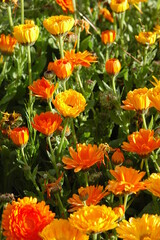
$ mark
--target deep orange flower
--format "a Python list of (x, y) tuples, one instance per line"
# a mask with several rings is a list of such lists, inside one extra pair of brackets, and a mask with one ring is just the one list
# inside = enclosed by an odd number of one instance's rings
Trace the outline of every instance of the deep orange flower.
[(73, 66), (71, 62), (67, 59), (63, 58), (64, 59), (55, 60), (54, 62), (50, 62), (48, 65), (48, 68), (46, 68), (50, 71), (53, 71), (59, 79), (64, 80), (62, 79), (66, 79), (72, 74), (73, 70)]
[(13, 201), (12, 204), (8, 204), (6, 208), (4, 210), (2, 216), (2, 222), (3, 234), (6, 238), (8, 240), (40, 240), (39, 232), (41, 232), (45, 226), (49, 224), (54, 218), (55, 214), (50, 211), (49, 210), (49, 206), (45, 205), (44, 201), (37, 203), (37, 199), (35, 198), (30, 197), (25, 197), (22, 199), (18, 199), (18, 201)]
[(160, 173), (152, 173), (148, 179), (146, 180), (145, 181), (146, 187), (148, 191), (149, 191), (154, 195), (160, 198)]
[(39, 115), (35, 114), (37, 115), (33, 118), (33, 122), (31, 123), (33, 128), (47, 136), (49, 136), (53, 134), (58, 128), (60, 125), (62, 121), (62, 119), (59, 114), (50, 112), (44, 112), (46, 113), (42, 113)]
[(153, 107), (157, 109), (159, 112), (160, 110), (160, 87), (158, 84), (157, 87), (149, 89), (148, 92), (148, 96), (151, 102)]
[(18, 146), (26, 145), (29, 139), (29, 133), (28, 128), (24, 127), (18, 127), (20, 128), (15, 128), (12, 130), (11, 131), (9, 135), (15, 145), (16, 144)]
[(151, 45), (155, 43), (156, 39), (156, 32), (140, 32), (138, 36), (136, 35), (135, 37), (138, 42), (144, 45)]
[(126, 0), (111, 0), (110, 7), (112, 10), (113, 11), (117, 13), (120, 13), (126, 11), (129, 7), (128, 1)]
[(152, 130), (140, 129), (139, 132), (133, 132), (130, 136), (129, 134), (128, 139), (129, 143), (125, 142), (123, 142), (122, 149), (129, 152), (133, 152), (138, 154), (139, 155), (143, 157), (148, 156), (146, 155), (151, 154), (152, 151), (160, 147), (160, 139), (154, 137), (154, 130)]
[(104, 8), (100, 8), (100, 14), (102, 14), (104, 18), (112, 23), (114, 22), (113, 16), (112, 15), (108, 9)]
[(113, 30), (105, 30), (107, 31), (103, 31), (101, 34), (101, 39), (104, 44), (110, 43), (114, 42), (114, 41), (116, 37), (116, 32)]
[(48, 80), (46, 80), (43, 76), (42, 79), (38, 79), (37, 81), (33, 81), (33, 84), (28, 87), (33, 93), (35, 96), (49, 100), (50, 99), (52, 99), (54, 91), (56, 90), (57, 85), (57, 83), (55, 87), (53, 83), (52, 85)]
[(88, 51), (80, 52), (75, 53), (75, 50), (70, 50), (72, 51), (66, 51), (65, 54), (65, 58), (67, 58), (71, 63), (72, 61), (73, 66), (77, 66), (80, 65), (86, 67), (90, 67), (91, 63), (96, 62), (97, 62), (97, 57), (94, 56), (89, 52)]
[(2, 54), (6, 55), (4, 54), (12, 54), (14, 50), (15, 46), (17, 42), (17, 40), (9, 35), (5, 36), (4, 34), (1, 34), (0, 41), (0, 52), (1, 50)]
[(104, 161), (104, 153), (96, 146), (98, 145), (93, 145), (93, 146), (90, 144), (86, 145), (85, 143), (83, 144), (76, 144), (77, 152), (71, 147), (69, 148), (69, 152), (71, 156), (71, 158), (67, 157), (66, 156), (62, 158), (62, 162), (67, 165), (64, 168), (66, 169), (73, 169), (74, 167), (74, 172), (78, 172), (81, 170), (87, 169), (94, 165), (96, 163)]
[(111, 174), (114, 176), (115, 180), (109, 180), (108, 184), (106, 187), (107, 190), (114, 193), (116, 195), (127, 194), (131, 194), (135, 193), (135, 195), (138, 191), (146, 189), (144, 182), (140, 182), (143, 177), (145, 174), (145, 172), (140, 172), (132, 168), (128, 168), (123, 166), (116, 166), (115, 170), (110, 170)]
[(119, 73), (121, 69), (121, 64), (119, 60), (117, 59), (110, 59), (108, 60), (107, 60), (105, 65), (106, 71), (107, 73), (112, 75), (113, 74), (114, 75)]
[(117, 148), (113, 154), (111, 158), (113, 163), (116, 165), (122, 164), (124, 161), (124, 156), (122, 151), (118, 148)]
[(103, 191), (103, 186), (99, 185), (100, 186), (89, 186), (85, 188), (84, 187), (80, 187), (78, 190), (79, 195), (75, 194), (73, 194), (72, 198), (70, 198), (68, 199), (68, 203), (71, 204), (71, 209), (70, 207), (69, 212), (77, 211), (80, 208), (84, 207), (86, 205), (88, 206), (93, 205), (97, 205), (100, 201), (103, 198), (109, 194), (105, 191), (107, 190)]
[(57, 4), (60, 5), (63, 10), (63, 11), (67, 11), (68, 10), (73, 13), (74, 12), (74, 8), (73, 5), (72, 0), (56, 0)]
[(39, 33), (39, 27), (37, 25), (33, 24), (20, 24), (22, 25), (15, 26), (13, 30), (13, 34), (16, 39), (17, 39), (18, 43), (25, 44), (32, 44), (38, 39)]
[(55, 107), (58, 111), (61, 114), (65, 117), (71, 117), (76, 118), (80, 113), (84, 111), (86, 105), (86, 101), (82, 94), (72, 89), (70, 89), (56, 95), (55, 100), (53, 100), (53, 103)]

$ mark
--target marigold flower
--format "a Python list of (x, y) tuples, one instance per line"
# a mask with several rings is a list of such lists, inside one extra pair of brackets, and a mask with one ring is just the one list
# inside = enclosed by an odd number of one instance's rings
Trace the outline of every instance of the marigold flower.
[(159, 112), (160, 110), (160, 87), (158, 84), (157, 87), (149, 89), (148, 92), (148, 96), (151, 102), (153, 107), (157, 109)]
[(37, 25), (33, 24), (22, 24), (18, 26), (16, 26), (14, 27), (13, 34), (16, 39), (17, 39), (18, 43), (25, 44), (34, 44), (37, 39), (38, 39), (39, 33), (39, 27)]
[(113, 11), (117, 13), (120, 13), (126, 11), (129, 7), (128, 1), (126, 0), (111, 0), (110, 7), (112, 10)]
[(130, 221), (124, 220), (122, 221), (116, 229), (117, 233), (118, 233), (118, 237), (123, 239), (124, 240), (136, 240), (134, 239), (141, 240), (139, 239), (148, 240), (159, 240), (160, 228), (160, 216), (156, 215), (142, 214), (144, 215), (140, 218), (136, 218), (138, 219), (132, 217), (128, 220)]
[(144, 45), (151, 45), (155, 43), (156, 39), (156, 32), (140, 32), (138, 36), (136, 35), (135, 37), (138, 42)]
[(66, 51), (65, 54), (65, 58), (66, 58), (74, 65), (72, 66), (76, 66), (80, 65), (86, 67), (90, 67), (91, 63), (93, 62), (97, 62), (97, 57), (94, 56), (89, 52), (88, 51), (80, 52), (75, 53), (75, 50), (70, 50), (72, 51)]
[(24, 127), (20, 127), (16, 128), (13, 128), (15, 129), (11, 130), (9, 136), (15, 145), (19, 146), (26, 145), (29, 139), (29, 133), (28, 128)]
[(117, 148), (113, 154), (111, 158), (113, 163), (116, 165), (122, 164), (124, 161), (124, 156), (122, 151), (118, 148)]
[(46, 113), (42, 113), (39, 115), (35, 114), (37, 115), (33, 118), (33, 122), (31, 123), (33, 128), (47, 136), (49, 136), (53, 134), (58, 128), (60, 125), (62, 121), (62, 119), (59, 114), (50, 112), (44, 112)]
[(67, 59), (64, 58), (64, 59), (55, 60), (54, 62), (50, 62), (48, 65), (48, 68), (46, 68), (50, 71), (53, 71), (59, 79), (66, 79), (72, 74), (73, 70), (73, 66), (71, 62)]
[(131, 110), (142, 111), (147, 109), (151, 107), (152, 105), (150, 100), (148, 96), (148, 88), (144, 87), (145, 88), (134, 89), (136, 90), (130, 91), (127, 93), (127, 97), (126, 100), (122, 101), (122, 102), (124, 105), (120, 107), (126, 110)]
[(136, 194), (138, 191), (146, 189), (144, 182), (140, 182), (143, 177), (145, 174), (145, 172), (140, 172), (132, 168), (128, 168), (123, 166), (116, 166), (115, 170), (110, 170), (111, 174), (114, 176), (115, 180), (109, 180), (108, 184), (106, 187), (107, 190), (114, 193), (115, 195), (128, 194)]
[(43, 240), (79, 240), (87, 240), (90, 238), (86, 234), (78, 230), (77, 228), (73, 227), (67, 219), (54, 219), (50, 224), (46, 226), (40, 234), (39, 234)]
[(81, 170), (87, 169), (94, 165), (96, 163), (104, 161), (104, 153), (96, 146), (98, 145), (93, 145), (93, 146), (90, 144), (86, 145), (85, 143), (83, 144), (77, 144), (76, 146), (77, 152), (71, 147), (69, 148), (69, 152), (71, 156), (71, 158), (65, 156), (62, 158), (62, 162), (67, 165), (63, 168), (68, 169), (73, 169), (74, 167), (74, 172), (78, 172)]
[(146, 187), (148, 191), (149, 191), (154, 195), (160, 198), (160, 173), (152, 173), (148, 179), (146, 180), (145, 181)]
[(121, 64), (119, 60), (117, 59), (110, 59), (108, 60), (107, 60), (105, 65), (106, 71), (107, 73), (112, 75), (113, 74), (114, 75), (119, 73), (121, 69)]
[(2, 215), (2, 222), (3, 234), (6, 238), (8, 240), (34, 240), (40, 240), (39, 232), (41, 232), (45, 226), (49, 224), (54, 218), (55, 214), (50, 211), (49, 210), (49, 206), (45, 205), (44, 201), (37, 203), (37, 199), (35, 198), (30, 197), (25, 197), (22, 199), (18, 199), (18, 201), (13, 201), (12, 204), (8, 204)]
[(108, 9), (104, 8), (100, 8), (100, 14), (102, 14), (104, 18), (112, 23), (114, 22), (113, 16), (112, 15)]
[(81, 231), (88, 233), (98, 233), (107, 231), (113, 229), (117, 226), (117, 221), (118, 217), (112, 209), (113, 208), (108, 207), (105, 205), (100, 206), (98, 205), (96, 206), (92, 205), (90, 206), (86, 206), (82, 208), (70, 215), (69, 220), (70, 223), (75, 227)]
[(72, 89), (70, 89), (56, 95), (55, 100), (53, 100), (53, 103), (55, 107), (58, 111), (61, 114), (65, 117), (71, 117), (76, 118), (80, 113), (84, 111), (86, 105), (86, 101), (82, 94)]
[(73, 194), (72, 198), (70, 198), (68, 199), (68, 203), (71, 204), (71, 209), (70, 207), (69, 212), (77, 211), (80, 208), (84, 207), (86, 205), (88, 206), (93, 205), (97, 205), (100, 201), (103, 198), (108, 194), (105, 189), (103, 192), (103, 186), (99, 185), (100, 186), (89, 186), (85, 188), (84, 187), (80, 187), (78, 190), (79, 195), (75, 194)]
[(61, 16), (52, 16), (48, 18), (43, 21), (43, 25), (49, 33), (54, 34), (52, 35), (57, 35), (66, 33), (66, 32), (70, 31), (74, 24), (74, 19), (73, 17), (60, 15)]
[(46, 99), (47, 100), (52, 99), (53, 95), (54, 91), (55, 92), (57, 85), (57, 83), (55, 87), (53, 83), (52, 85), (48, 80), (46, 80), (43, 76), (42, 79), (38, 79), (37, 81), (33, 81), (33, 84), (28, 87), (33, 93), (35, 96)]
[(15, 46), (17, 42), (17, 40), (9, 35), (5, 36), (4, 34), (1, 34), (0, 39), (0, 52), (1, 50), (2, 54), (6, 55), (4, 54), (12, 54), (14, 50)]
[(130, 136), (129, 134), (128, 139), (129, 143), (125, 142), (123, 142), (122, 149), (129, 152), (133, 152), (138, 154), (139, 155), (143, 157), (146, 157), (149, 153), (150, 155), (152, 151), (160, 147), (160, 139), (154, 137), (154, 130), (152, 130), (140, 129), (139, 132), (133, 132)]
[(64, 12), (65, 11), (66, 12), (68, 10), (73, 13), (74, 12), (74, 8), (73, 5), (72, 0), (56, 0), (57, 4), (60, 5)]
[(106, 30), (102, 32), (101, 35), (101, 39), (104, 44), (110, 43), (114, 42), (114, 41), (116, 37), (116, 32), (113, 30)]

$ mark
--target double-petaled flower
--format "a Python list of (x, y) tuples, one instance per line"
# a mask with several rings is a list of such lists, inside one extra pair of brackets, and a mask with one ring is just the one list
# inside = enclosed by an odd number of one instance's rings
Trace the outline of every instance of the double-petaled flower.
[(144, 45), (153, 45), (155, 43), (156, 39), (156, 32), (140, 32), (138, 36), (137, 34), (135, 37), (138, 42)]
[(160, 173), (152, 173), (148, 179), (146, 180), (145, 181), (146, 187), (148, 191), (149, 191), (154, 195), (160, 198)]
[(148, 94), (148, 96), (151, 102), (153, 107), (157, 109), (159, 112), (160, 110), (160, 86), (158, 82), (157, 85), (157, 86), (153, 88), (149, 89)]
[(128, 1), (126, 0), (111, 0), (110, 7), (112, 10), (113, 11), (117, 13), (120, 13), (126, 11), (129, 7)]
[(48, 66), (48, 70), (51, 71), (53, 71), (60, 80), (67, 79), (72, 73), (74, 68), (72, 62), (69, 60), (65, 58), (61, 59), (60, 59), (53, 61), (55, 62), (49, 62)]
[(57, 4), (60, 6), (62, 7), (60, 8), (64, 9), (62, 10), (66, 12), (68, 9), (70, 12), (74, 12), (74, 9), (72, 0), (56, 0)]
[(14, 51), (15, 46), (17, 42), (17, 40), (13, 37), (12, 37), (9, 35), (5, 36), (7, 35), (1, 34), (0, 39), (0, 50), (3, 55), (9, 55), (13, 53)]

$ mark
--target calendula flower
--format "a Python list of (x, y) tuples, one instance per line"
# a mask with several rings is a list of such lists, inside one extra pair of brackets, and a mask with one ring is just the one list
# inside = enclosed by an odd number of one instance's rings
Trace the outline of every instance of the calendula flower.
[(121, 64), (119, 60), (117, 59), (113, 59), (115, 58), (111, 59), (110, 59), (106, 61), (105, 68), (107, 73), (111, 75), (115, 75), (119, 73), (121, 69)]
[(160, 110), (160, 86), (158, 85), (157, 87), (149, 89), (148, 94), (148, 96), (151, 102), (153, 107), (157, 109), (159, 112)]
[(110, 7), (112, 10), (113, 11), (117, 13), (120, 13), (126, 11), (129, 7), (128, 1), (126, 0), (111, 0)]
[(29, 133), (28, 128), (24, 127), (17, 127), (19, 128), (14, 128), (14, 129), (10, 131), (9, 136), (15, 145), (19, 146), (23, 146), (26, 145), (29, 139)]
[(1, 120), (0, 121), (0, 129), (3, 130), (8, 130), (8, 134), (10, 131), (10, 130), (20, 126), (22, 122), (22, 119), (21, 114), (17, 113), (14, 110), (13, 113), (3, 112), (2, 111), (3, 116)]
[(128, 142), (123, 142), (122, 149), (126, 151), (136, 153), (141, 156), (144, 157), (145, 157), (150, 154), (151, 154), (152, 151), (160, 147), (160, 139), (159, 139), (156, 137), (154, 137), (154, 130), (144, 129), (140, 129), (139, 132), (134, 132), (130, 135), (128, 137), (129, 144)]
[(122, 151), (118, 148), (117, 148), (113, 154), (111, 158), (113, 163), (116, 165), (122, 164), (124, 161), (124, 156)]
[(41, 233), (39, 233), (39, 234), (43, 240), (79, 240), (87, 240), (90, 238), (86, 234), (80, 231), (76, 228), (70, 224), (70, 222), (66, 219), (54, 219), (50, 224), (45, 227)]
[(116, 32), (113, 30), (106, 30), (102, 32), (101, 35), (101, 39), (104, 44), (108, 44), (114, 42), (116, 37)]
[(7, 55), (7, 54), (9, 55), (13, 53), (15, 46), (17, 42), (17, 40), (9, 35), (5, 36), (4, 34), (1, 34), (0, 39), (0, 50), (3, 55)]
[(100, 186), (94, 186), (80, 187), (78, 190), (78, 194), (80, 195), (74, 194), (73, 194), (72, 198), (70, 198), (68, 199), (68, 203), (72, 205), (71, 206), (69, 210), (69, 212), (77, 211), (80, 208), (84, 207), (86, 205), (88, 206), (93, 205), (97, 205), (100, 201), (103, 198), (109, 194), (105, 191), (107, 190), (103, 190), (103, 186), (99, 185)]
[(25, 24), (30, 24), (35, 25), (35, 24), (34, 20), (29, 19), (25, 19), (24, 23), (25, 21)]
[(55, 100), (53, 100), (53, 103), (55, 107), (58, 111), (61, 114), (65, 117), (71, 117), (76, 118), (80, 113), (84, 111), (86, 105), (86, 101), (82, 94), (72, 89), (70, 89), (56, 95)]
[(117, 226), (117, 222), (118, 217), (112, 209), (113, 208), (108, 207), (105, 205), (100, 206), (98, 205), (95, 206), (93, 205), (89, 206), (86, 206), (82, 208), (70, 215), (69, 220), (70, 223), (75, 227), (81, 231), (89, 234), (92, 233), (98, 233), (105, 232), (109, 230), (113, 229)]
[(42, 79), (38, 79), (37, 81), (33, 81), (33, 84), (28, 87), (33, 93), (36, 97), (38, 97), (43, 98), (47, 100), (52, 99), (53, 95), (54, 91), (55, 92), (57, 85), (57, 83), (55, 87), (53, 83), (52, 85), (48, 80), (46, 80), (43, 76)]
[(141, 180), (145, 174), (145, 172), (140, 172), (132, 168), (128, 168), (123, 166), (116, 166), (115, 170), (110, 170), (110, 173), (114, 176), (115, 180), (109, 180), (108, 184), (106, 187), (107, 190), (115, 194), (115, 195), (128, 194), (135, 194), (141, 190), (143, 190), (146, 188), (144, 182), (141, 182)]
[(65, 11), (66, 12), (68, 10), (73, 13), (74, 11), (73, 3), (72, 0), (56, 0), (57, 4), (60, 5), (64, 12)]
[(75, 26), (79, 27), (79, 29), (80, 27), (82, 32), (85, 28), (85, 31), (88, 35), (90, 33), (89, 30), (90, 26), (89, 22), (86, 21), (82, 19), (83, 20), (76, 19), (75, 22)]
[(3, 234), (6, 238), (8, 240), (40, 240), (39, 232), (41, 232), (45, 226), (47, 226), (54, 218), (55, 214), (50, 211), (49, 210), (49, 206), (45, 205), (44, 201), (37, 203), (37, 199), (35, 198), (30, 197), (25, 197), (22, 199), (18, 199), (18, 201), (13, 201), (12, 204), (8, 204), (6, 208), (4, 210), (2, 216), (2, 222)]
[(114, 22), (113, 16), (112, 15), (108, 9), (104, 8), (100, 8), (100, 14), (102, 14), (104, 18), (112, 23)]
[(141, 111), (145, 110), (151, 107), (152, 105), (150, 100), (148, 96), (148, 88), (144, 87), (145, 88), (134, 89), (136, 90), (130, 91), (127, 93), (127, 97), (126, 100), (122, 101), (122, 102), (124, 105), (120, 107), (126, 110), (130, 110)]
[(124, 205), (119, 205), (121, 206), (115, 207), (113, 208), (113, 212), (114, 211), (116, 215), (118, 215), (120, 219), (124, 216), (125, 212), (125, 208)]
[(65, 54), (65, 58), (67, 58), (73, 65), (74, 66), (78, 66), (80, 65), (86, 67), (90, 67), (91, 63), (96, 62), (97, 62), (97, 57), (94, 56), (89, 52), (88, 51), (80, 52), (75, 53), (75, 50), (70, 50), (72, 51), (66, 51)]
[(62, 79), (66, 79), (72, 74), (73, 70), (73, 66), (71, 62), (67, 59), (63, 58), (64, 59), (55, 60), (54, 62), (50, 62), (48, 65), (48, 68), (46, 68), (50, 71), (53, 71), (59, 79), (64, 80)]
[(84, 170), (89, 168), (95, 164), (96, 163), (104, 161), (104, 153), (96, 146), (98, 145), (93, 145), (93, 146), (90, 144), (86, 145), (85, 143), (83, 144), (77, 144), (76, 146), (77, 152), (71, 147), (69, 148), (69, 152), (72, 158), (64, 156), (62, 159), (62, 162), (67, 165), (63, 168), (68, 169), (74, 169), (74, 172), (79, 172), (80, 170)]
[(52, 16), (48, 18), (43, 21), (43, 25), (46, 29), (47, 31), (53, 35), (57, 35), (66, 33), (66, 32), (70, 31), (74, 24), (74, 18), (69, 16), (66, 16), (61, 15), (57, 16)]
[(124, 240), (147, 240), (159, 240), (160, 236), (160, 216), (156, 215), (142, 214), (144, 215), (140, 218), (136, 218), (138, 219), (132, 217), (128, 220), (130, 221), (124, 220), (122, 221), (116, 229), (117, 233), (118, 233), (118, 237), (123, 239)]
[(148, 191), (149, 191), (154, 195), (160, 198), (160, 173), (152, 173), (148, 179), (146, 180), (145, 181), (146, 187)]
[(131, 4), (137, 4), (141, 2), (147, 2), (149, 0), (128, 0), (128, 3)]
[(156, 32), (140, 32), (138, 36), (136, 35), (135, 37), (138, 42), (144, 45), (151, 45), (155, 43), (156, 39)]
[(46, 184), (45, 182), (45, 192), (47, 192), (47, 197), (50, 198), (51, 198), (51, 193), (54, 192), (60, 191), (62, 189), (61, 182), (61, 181), (63, 177), (63, 172), (60, 177), (54, 182)]
[(37, 115), (33, 118), (33, 122), (31, 123), (33, 128), (47, 136), (50, 136), (57, 130), (60, 125), (62, 121), (62, 119), (59, 114), (50, 112), (44, 112), (46, 113), (42, 113), (39, 115), (35, 114)]

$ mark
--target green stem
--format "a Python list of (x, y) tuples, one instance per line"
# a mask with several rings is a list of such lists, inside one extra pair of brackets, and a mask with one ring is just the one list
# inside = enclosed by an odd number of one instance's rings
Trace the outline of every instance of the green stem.
[(80, 88), (81, 93), (84, 95), (85, 95), (85, 94), (82, 82), (80, 77), (79, 70), (78, 70), (74, 73), (76, 73), (76, 80), (77, 84)]
[(2, 71), (0, 77), (0, 87), (4, 79), (6, 74), (5, 75), (8, 63), (7, 61), (4, 61)]
[[(31, 60), (31, 56), (30, 45), (27, 46), (28, 54), (28, 67), (29, 81), (29, 85), (33, 84), (32, 83), (32, 73)], [(30, 110), (32, 110), (31, 105), (32, 107), (32, 92), (33, 91), (29, 90), (29, 102)]]
[(89, 186), (88, 181), (88, 172), (84, 172), (84, 175), (86, 187), (88, 187)]
[(97, 240), (97, 236), (98, 234), (97, 233), (93, 233), (92, 235), (92, 239), (95, 240)]
[(160, 168), (155, 158), (152, 158), (152, 160), (154, 164), (155, 168), (158, 173), (160, 173)]
[(58, 150), (58, 157), (60, 155), (64, 141), (66, 129), (68, 124), (69, 118), (66, 117), (65, 120), (64, 124), (64, 128), (62, 132), (61, 139)]
[(12, 16), (11, 7), (9, 4), (7, 8), (8, 13), (9, 23), (11, 31), (13, 30), (13, 21)]
[(145, 113), (142, 113), (143, 126), (145, 130), (146, 128), (147, 130), (147, 126), (145, 117)]
[(106, 62), (109, 58), (109, 50), (110, 44), (107, 44), (106, 47)]
[(27, 160), (26, 160), (24, 152), (24, 146), (21, 146), (21, 151), (23, 159), (24, 162), (27, 167), (28, 165)]
[(48, 136), (47, 139), (49, 145), (51, 156), (51, 161), (56, 172), (56, 175), (58, 179), (59, 174), (58, 173), (58, 169), (56, 163), (54, 152), (54, 151), (52, 147), (50, 136)]
[(76, 30), (77, 34), (77, 52), (79, 52), (80, 46), (80, 40), (81, 28), (79, 27), (78, 26)]
[(73, 7), (74, 11), (74, 19), (77, 19), (76, 12), (76, 0), (72, 0)]
[(112, 78), (112, 88), (114, 93), (116, 94), (116, 89), (115, 85), (116, 75), (113, 75)]
[(72, 130), (72, 134), (75, 145), (77, 144), (77, 139), (74, 125), (73, 118), (70, 118), (71, 126)]
[(64, 215), (62, 217), (64, 216), (64, 218), (67, 218), (67, 212), (63, 205), (63, 204), (59, 195), (59, 193), (56, 193), (56, 197), (58, 201), (59, 211), (60, 209), (60, 214)]
[(63, 45), (63, 35), (59, 35), (59, 46), (60, 54), (61, 58), (64, 58)]
[(148, 50), (148, 46), (146, 46), (144, 47), (143, 60), (143, 65), (144, 67), (147, 63), (147, 56)]
[(128, 194), (124, 194), (124, 208), (126, 212), (128, 198)]
[(117, 13), (113, 12), (113, 20), (114, 18), (113, 27), (115, 32), (117, 33), (117, 27), (116, 14)]
[(145, 165), (148, 178), (150, 175), (149, 167), (148, 163), (148, 159), (146, 157), (145, 160)]
[(52, 106), (52, 99), (50, 99), (46, 102), (48, 102), (48, 105), (51, 112), (54, 112)]
[(21, 0), (21, 24), (24, 24), (24, 0)]

